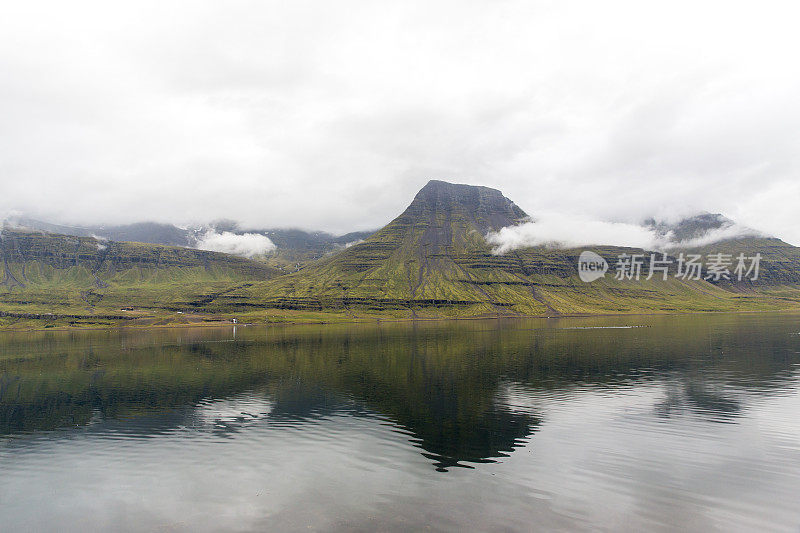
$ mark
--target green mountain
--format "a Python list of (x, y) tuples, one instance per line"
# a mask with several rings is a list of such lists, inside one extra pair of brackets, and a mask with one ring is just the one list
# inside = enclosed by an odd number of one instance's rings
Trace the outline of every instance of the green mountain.
[[(524, 221), (528, 215), (496, 189), (431, 181), (418, 193), (406, 211), (364, 241), (295, 273), (231, 291), (209, 302), (209, 308), (222, 311), (235, 309), (259, 315), (275, 313), (258, 309), (304, 312), (338, 312), (353, 316), (387, 313), (394, 316), (548, 315), (594, 313), (669, 312), (775, 309), (796, 306), (800, 301), (799, 285), (788, 276), (785, 283), (764, 284), (758, 293), (710, 282), (676, 278), (674, 264), (667, 279), (615, 280), (611, 271), (605, 278), (587, 284), (577, 277), (577, 261), (582, 249), (566, 250), (536, 247), (496, 256), (485, 238), (487, 232)], [(606, 259), (612, 270), (619, 254), (643, 254), (649, 258), (650, 251), (629, 248), (588, 247)]]
[(139, 316), (143, 309), (149, 313), (167, 310), (200, 308), (209, 297), (249, 281), (264, 280), (279, 275), (280, 271), (260, 263), (225, 254), (185, 248), (139, 243), (107, 241), (94, 238), (30, 232), (3, 229), (0, 233), (0, 270), (0, 316), (23, 318), (38, 318), (47, 314), (72, 318), (88, 316), (102, 317), (106, 320), (120, 320)]
[[(716, 285), (727, 286), (730, 290), (743, 291), (762, 291), (766, 290), (775, 291), (781, 288), (790, 294), (800, 286), (800, 248), (791, 245), (773, 237), (750, 237), (745, 236), (728, 239), (699, 247), (681, 249), (686, 253), (693, 253), (706, 257), (717, 254), (723, 254), (730, 257), (734, 268), (741, 253), (747, 258), (760, 254), (758, 279), (753, 281), (744, 280), (740, 282), (733, 275), (730, 281), (723, 280)], [(748, 267), (750, 261), (745, 261)]]
[(293, 272), (316, 261), (338, 252), (372, 235), (375, 231), (352, 232), (338, 236), (319, 231), (310, 232), (298, 229), (268, 229), (254, 232), (267, 236), (276, 246), (275, 250), (268, 253), (259, 260), (284, 272)]
[[(356, 319), (643, 313), (782, 310), (800, 308), (800, 249), (776, 239), (752, 235), (726, 239), (716, 243), (671, 251), (668, 275), (647, 279), (650, 250), (602, 246), (571, 249), (532, 247), (497, 255), (485, 238), (487, 233), (528, 220), (528, 215), (496, 189), (431, 181), (416, 196), (404, 212), (372, 235), (346, 235), (364, 240), (346, 246), (332, 237), (286, 231), (269, 235), (286, 249), (303, 250), (307, 263), (287, 269), (224, 254), (184, 248), (5, 230), (0, 235), (3, 275), (0, 287), (0, 325), (23, 328), (23, 320), (44, 320), (55, 325), (96, 323), (165, 324), (234, 319), (251, 322), (276, 321), (343, 321)], [(679, 253), (706, 256), (717, 253), (753, 256), (761, 253), (759, 280), (685, 279), (676, 275)], [(712, 232), (729, 226), (715, 215), (677, 225), (686, 242), (699, 243)], [(578, 277), (577, 262), (583, 250), (592, 250), (608, 263), (607, 275), (589, 283)], [(640, 279), (616, 279), (615, 268), (621, 254), (640, 255), (644, 261)], [(663, 227), (664, 234), (678, 235), (675, 229)]]
[(169, 224), (150, 222), (143, 222), (121, 225), (103, 225), (75, 226), (52, 223), (23, 216), (11, 216), (4, 220), (0, 225), (20, 231), (34, 231), (81, 237), (99, 237), (106, 240), (145, 243), (187, 247), (195, 247), (208, 229), (218, 232), (230, 232), (235, 234), (254, 233), (266, 236), (277, 246), (274, 250), (255, 259), (284, 272), (291, 272), (336, 252), (371, 235), (374, 231), (363, 231), (353, 232), (342, 235), (335, 235), (321, 231), (310, 231), (288, 228), (275, 228), (242, 230), (235, 221), (227, 220), (216, 221), (206, 226), (182, 228)]
[(644, 224), (652, 228), (661, 236), (672, 242), (674, 247), (670, 249), (672, 255), (683, 254), (698, 254), (705, 258), (711, 255), (721, 254), (730, 256), (734, 269), (740, 254), (748, 258), (760, 254), (758, 279), (754, 282), (733, 280), (729, 283), (722, 279), (717, 285), (729, 286), (732, 290), (756, 290), (768, 287), (800, 287), (800, 249), (774, 237), (770, 237), (749, 228), (739, 226), (732, 220), (720, 214), (703, 213), (692, 217), (685, 218), (673, 224), (657, 223), (651, 219)]

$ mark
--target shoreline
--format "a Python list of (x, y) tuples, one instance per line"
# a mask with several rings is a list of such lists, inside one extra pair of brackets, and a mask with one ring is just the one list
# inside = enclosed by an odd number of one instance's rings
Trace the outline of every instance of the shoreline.
[(743, 310), (707, 311), (648, 313), (635, 312), (629, 313), (569, 313), (554, 315), (496, 315), (449, 317), (389, 317), (385, 318), (375, 317), (353, 318), (345, 320), (294, 320), (233, 323), (229, 320), (201, 321), (194, 323), (154, 324), (140, 325), (123, 323), (105, 326), (80, 325), (68, 326), (8, 328), (0, 326), (0, 334), (9, 333), (23, 333), (48, 331), (59, 332), (130, 330), (181, 329), (234, 327), (320, 325), (369, 324), (385, 322), (392, 323), (481, 320), (524, 319), (551, 319), (574, 318), (656, 316), (684, 316), (717, 314), (722, 315), (800, 313), (800, 307), (793, 308), (766, 310)]

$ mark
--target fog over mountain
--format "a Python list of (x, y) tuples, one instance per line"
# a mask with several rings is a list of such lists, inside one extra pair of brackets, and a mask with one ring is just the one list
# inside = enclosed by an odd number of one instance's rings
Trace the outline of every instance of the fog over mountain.
[(140, 2), (123, 4), (84, 0), (69, 3), (34, 0), (5, 4), (0, 35), (0, 219), (15, 211), (56, 223), (90, 225), (153, 221), (184, 226), (227, 217), (239, 221), (243, 230), (292, 226), (338, 233), (382, 227), (431, 178), (498, 188), (531, 215), (556, 213), (585, 230), (580, 221), (638, 223), (647, 218), (666, 219), (702, 211), (720, 214), (800, 246), (798, 156), (800, 136), (800, 70), (795, 57), (800, 41), (796, 26), (800, 9), (795, 3), (725, 1), (652, 3), (629, 0), (559, 2), (507, 0), (377, 2), (247, 1)]
[[(566, 248), (595, 245), (606, 245), (639, 248), (650, 250), (667, 251), (679, 248), (691, 248), (704, 246), (726, 240), (744, 237), (762, 236), (761, 232), (739, 224), (718, 214), (703, 214), (677, 219), (648, 220), (641, 224), (593, 219), (584, 216), (550, 212), (543, 212), (532, 219), (517, 225), (508, 226), (487, 234), (487, 242), (493, 246), (493, 254), (504, 254), (514, 250), (535, 246), (547, 246), (557, 248)], [(694, 231), (685, 231), (689, 226)]]
[(266, 236), (255, 233), (248, 233), (238, 234), (226, 231), (218, 232), (212, 229), (203, 232), (195, 245), (196, 248), (211, 251), (215, 251), (248, 257), (265, 254), (275, 249), (275, 244)]

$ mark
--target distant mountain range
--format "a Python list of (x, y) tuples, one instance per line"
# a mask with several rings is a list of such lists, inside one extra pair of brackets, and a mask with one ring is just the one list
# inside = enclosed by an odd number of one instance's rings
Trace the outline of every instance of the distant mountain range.
[[(677, 246), (669, 249), (667, 278), (616, 279), (612, 268), (623, 254), (650, 258), (650, 250), (605, 246), (565, 249), (537, 246), (497, 255), (485, 238), (488, 233), (529, 220), (525, 212), (495, 189), (433, 181), (422, 188), (404, 212), (378, 231), (335, 236), (326, 233), (295, 230), (261, 230), (278, 248), (257, 261), (187, 248), (196, 242), (198, 231), (157, 224), (83, 228), (72, 228), (19, 219), (15, 225), (62, 235), (4, 228), (0, 242), (3, 258), (3, 284), (0, 288), (0, 314), (10, 323), (23, 318), (40, 321), (49, 312), (83, 324), (100, 315), (145, 324), (236, 318), (246, 321), (283, 320), (348, 320), (356, 318), (389, 318), (688, 312), (789, 309), (800, 307), (800, 248), (737, 226), (720, 215), (704, 214), (671, 225), (648, 220), (645, 225)], [(680, 253), (707, 256), (714, 253), (761, 255), (759, 279), (685, 279), (677, 275), (677, 257)], [(605, 260), (611, 271), (591, 284), (580, 280), (577, 269), (578, 257), (589, 249)], [(210, 225), (212, 231), (238, 231), (232, 224)], [(120, 236), (158, 244), (138, 244), (114, 242)], [(164, 242), (185, 248), (161, 246)]]
[(342, 235), (335, 235), (321, 231), (311, 231), (289, 228), (250, 229), (242, 231), (234, 221), (217, 221), (204, 226), (197, 226), (182, 228), (174, 225), (152, 222), (144, 222), (121, 225), (108, 225), (74, 226), (50, 223), (24, 216), (12, 216), (3, 221), (3, 227), (23, 231), (28, 230), (81, 237), (96, 237), (119, 242), (133, 242), (195, 248), (202, 245), (202, 240), (207, 231), (222, 232), (229, 232), (239, 235), (247, 233), (263, 235), (275, 244), (275, 249), (258, 257), (259, 260), (284, 272), (293, 272), (312, 262), (342, 249), (371, 235), (374, 231), (363, 231), (353, 232)]
[(144, 222), (121, 225), (104, 225), (74, 226), (50, 223), (24, 216), (12, 216), (3, 221), (4, 226), (11, 229), (41, 231), (50, 233), (83, 237), (99, 237), (108, 240), (191, 247), (195, 247), (200, 237), (209, 229), (220, 232), (227, 231), (237, 234), (254, 233), (269, 237), (279, 250), (307, 251), (322, 254), (332, 251), (370, 235), (373, 231), (352, 232), (342, 235), (335, 235), (321, 231), (308, 231), (290, 228), (251, 229), (243, 230), (234, 221), (217, 221), (204, 226), (194, 226), (183, 228), (170, 224), (151, 222)]
[(22, 230), (30, 230), (81, 237), (91, 237), (95, 236), (114, 241), (121, 241), (180, 246), (192, 246), (194, 231), (180, 228), (174, 225), (151, 222), (145, 222), (122, 225), (109, 225), (75, 226), (55, 224), (23, 216), (11, 216), (4, 221), (4, 227)]

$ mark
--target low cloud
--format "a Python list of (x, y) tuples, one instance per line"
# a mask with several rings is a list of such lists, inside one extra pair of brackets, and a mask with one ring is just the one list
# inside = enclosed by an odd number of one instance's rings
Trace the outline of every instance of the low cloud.
[(495, 232), (490, 232), (486, 237), (487, 242), (492, 245), (494, 254), (501, 255), (517, 249), (539, 246), (559, 248), (572, 248), (584, 246), (601, 245), (628, 247), (659, 251), (677, 248), (689, 248), (703, 246), (724, 240), (745, 236), (759, 235), (755, 231), (737, 224), (733, 224), (709, 231), (700, 237), (682, 241), (676, 241), (672, 232), (660, 235), (652, 228), (633, 223), (604, 221), (578, 216), (555, 213), (548, 213), (518, 225), (505, 227)]
[(655, 233), (647, 228), (635, 224), (601, 221), (554, 213), (538, 217), (536, 221), (530, 221), (519, 225), (505, 227), (496, 232), (490, 232), (487, 236), (487, 241), (493, 245), (493, 254), (503, 254), (517, 249), (535, 246), (547, 246), (565, 248), (593, 245), (601, 245), (628, 246), (640, 248), (652, 248), (656, 237)]
[(209, 229), (198, 239), (195, 247), (199, 249), (220, 252), (247, 257), (251, 257), (267, 253), (275, 249), (275, 244), (266, 236), (254, 233), (235, 234), (227, 231), (219, 232)]
[(754, 230), (738, 224), (732, 224), (727, 226), (711, 230), (701, 237), (690, 239), (671, 244), (667, 247), (674, 247), (691, 248), (704, 246), (715, 243), (720, 241), (749, 236), (764, 236), (763, 234)]

